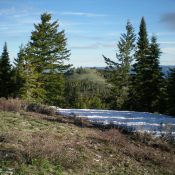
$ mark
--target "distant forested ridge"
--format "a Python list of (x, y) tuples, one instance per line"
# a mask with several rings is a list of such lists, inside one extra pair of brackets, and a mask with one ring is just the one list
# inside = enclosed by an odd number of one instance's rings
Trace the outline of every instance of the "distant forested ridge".
[[(161, 72), (166, 76), (170, 73), (170, 69), (174, 69), (175, 67), (175, 66), (171, 65), (160, 65), (161, 69)], [(84, 67), (86, 70), (86, 68), (89, 69), (95, 69), (99, 71), (102, 71), (106, 69), (106, 67)], [(131, 65), (130, 73), (132, 73), (132, 69), (133, 69)]]

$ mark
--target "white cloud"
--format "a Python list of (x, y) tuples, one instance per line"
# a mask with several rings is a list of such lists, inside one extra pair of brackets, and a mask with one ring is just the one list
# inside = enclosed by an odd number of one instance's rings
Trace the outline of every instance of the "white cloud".
[(161, 44), (174, 45), (175, 43), (175, 41), (160, 41), (159, 44)]
[(163, 15), (162, 16), (160, 21), (166, 24), (167, 24), (167, 27), (168, 25), (171, 29), (175, 30), (175, 12), (170, 12), (172, 13), (167, 13)]
[(97, 44), (99, 43), (90, 45), (82, 46), (72, 46), (71, 49), (98, 49), (99, 48), (99, 44)]
[(75, 49), (98, 49), (101, 48), (99, 49), (105, 48), (109, 49), (107, 48), (111, 49), (109, 48), (115, 49), (116, 48), (116, 44), (114, 42), (102, 43), (104, 42), (99, 42), (97, 43), (96, 43), (88, 45), (83, 45), (85, 46), (81, 45), (82, 46), (78, 45), (80, 46), (73, 46), (70, 48)]
[[(174, 36), (175, 34), (175, 32), (159, 32), (155, 33), (157, 36)], [(150, 35), (151, 35), (151, 34), (150, 33)]]
[(32, 15), (34, 13), (36, 13), (32, 10), (35, 10), (31, 7), (25, 6), (21, 6), (17, 7), (11, 6), (12, 7), (1, 9), (0, 10), (0, 16), (9, 16), (17, 18), (24, 17), (29, 14), (31, 14), (31, 11), (33, 11)]
[(69, 16), (67, 15), (72, 16), (78, 16), (91, 17), (106, 17), (110, 15), (104, 14), (91, 13), (77, 12), (61, 12), (61, 15), (65, 16)]
[(15, 12), (16, 14), (17, 10), (15, 7), (9, 7), (11, 8), (1, 9), (0, 10), (0, 14), (1, 16), (14, 14)]
[[(175, 56), (175, 47), (165, 47), (167, 48), (162, 48), (163, 54), (167, 54)], [(174, 58), (175, 60), (175, 57)]]
[(35, 18), (31, 17), (28, 17), (25, 19), (16, 20), (17, 23), (20, 24), (25, 24), (23, 25), (28, 24), (32, 24), (37, 23), (40, 21)]
[(106, 44), (101, 45), (105, 48), (116, 48), (117, 44), (115, 43), (109, 43), (107, 44)]

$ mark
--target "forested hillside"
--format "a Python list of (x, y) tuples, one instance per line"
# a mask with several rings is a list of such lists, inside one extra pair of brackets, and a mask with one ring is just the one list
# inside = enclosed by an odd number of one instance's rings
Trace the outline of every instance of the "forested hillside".
[(65, 96), (67, 105), (66, 106), (70, 108), (81, 108), (104, 109), (109, 107), (106, 101), (109, 95), (109, 92), (110, 84), (107, 83), (105, 79), (100, 72), (95, 69), (79, 68), (75, 69), (73, 69), (66, 73), (65, 78), (66, 76), (66, 81)]
[(87, 108), (104, 109), (127, 110), (155, 112), (175, 115), (174, 105), (175, 101), (174, 90), (174, 68), (172, 67), (166, 76), (160, 65), (160, 59), (162, 52), (156, 35), (148, 36), (146, 22), (143, 16), (141, 20), (138, 34), (136, 34), (133, 26), (130, 21), (127, 22), (125, 32), (121, 34), (120, 40), (118, 41), (116, 51), (116, 58), (112, 59), (102, 55), (106, 64), (106, 69), (80, 68), (76, 68), (72, 65), (68, 64), (71, 52), (67, 47), (67, 39), (64, 30), (60, 29), (58, 21), (53, 21), (50, 13), (42, 13), (40, 23), (34, 25), (34, 30), (31, 34), (31, 38), (27, 44), (20, 47), (18, 55), (13, 64), (10, 61), (7, 43), (5, 43), (0, 60), (0, 88), (1, 90), (0, 97), (11, 98), (20, 98), (31, 102), (42, 103), (67, 108)]

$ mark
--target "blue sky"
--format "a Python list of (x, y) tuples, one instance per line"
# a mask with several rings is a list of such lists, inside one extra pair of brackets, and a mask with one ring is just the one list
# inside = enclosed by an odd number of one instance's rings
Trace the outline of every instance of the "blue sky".
[(116, 45), (119, 39), (121, 33), (125, 32), (125, 26), (128, 18), (132, 23), (137, 34), (141, 17), (144, 16), (147, 24), (147, 30), (150, 38), (153, 33), (157, 35), (160, 46), (163, 52), (160, 61), (161, 64), (168, 65), (175, 65), (175, 0), (97, 0), (23, 0), (0, 0), (0, 41), (1, 53), (5, 41), (7, 42), (10, 55), (11, 61), (15, 58), (21, 44), (26, 44), (30, 39), (31, 33), (34, 29), (33, 24), (40, 22), (40, 15), (46, 11), (52, 14), (54, 20), (59, 20), (60, 28), (65, 30), (66, 36), (68, 39), (68, 47), (71, 51), (70, 63), (77, 67), (78, 66), (105, 66), (102, 54), (110, 58), (115, 60)]

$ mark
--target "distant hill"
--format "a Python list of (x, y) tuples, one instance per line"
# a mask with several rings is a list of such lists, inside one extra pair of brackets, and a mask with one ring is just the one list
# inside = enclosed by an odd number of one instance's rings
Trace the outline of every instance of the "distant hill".
[(168, 65), (170, 66), (166, 65), (162, 65), (161, 68), (162, 68), (162, 72), (166, 75), (168, 74), (170, 68), (175, 68), (175, 66), (172, 66)]
[[(105, 70), (105, 67), (85, 67), (83, 68), (78, 68), (71, 72), (70, 72), (67, 74), (66, 75), (67, 80), (85, 80), (90, 81), (96, 83), (102, 87), (104, 87), (108, 84), (105, 79), (104, 76), (103, 77), (101, 73), (100, 75), (100, 71)], [(167, 76), (170, 68), (175, 68), (175, 66), (169, 66), (163, 65), (161, 66), (163, 74), (166, 76)]]
[[(76, 71), (71, 73), (71, 74), (67, 76), (68, 79), (73, 80), (89, 80), (96, 83), (103, 85), (107, 84), (106, 83), (105, 79), (103, 79), (105, 78), (101, 76), (99, 72), (98, 73), (99, 68), (80, 68), (80, 71)], [(101, 68), (104, 69), (106, 68)]]
[[(162, 70), (163, 74), (167, 75), (169, 71), (170, 68), (175, 68), (175, 65), (171, 66), (173, 65), (161, 65)], [(91, 67), (93, 68), (88, 67), (87, 69), (92, 69), (103, 70), (106, 68), (104, 67)]]

